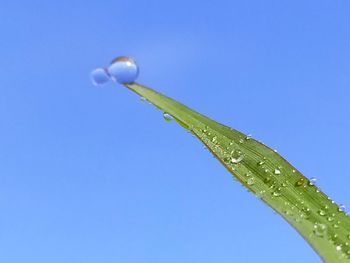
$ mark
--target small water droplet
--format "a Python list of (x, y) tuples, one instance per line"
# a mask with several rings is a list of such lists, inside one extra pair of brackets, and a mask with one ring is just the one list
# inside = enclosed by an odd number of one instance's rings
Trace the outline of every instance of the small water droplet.
[(320, 209), (318, 212), (319, 215), (324, 216), (326, 215), (326, 212), (324, 210)]
[(336, 251), (341, 251), (342, 248), (341, 245), (337, 245), (336, 247)]
[(164, 112), (163, 114), (163, 118), (165, 121), (169, 121), (173, 120), (173, 117), (169, 114)]
[(310, 180), (310, 184), (313, 185), (316, 183), (317, 179), (315, 177), (311, 177)]
[(330, 222), (334, 221), (334, 217), (330, 216), (326, 219)]
[(106, 69), (102, 68), (95, 68), (91, 73), (91, 78), (92, 82), (95, 86), (99, 86), (104, 84), (108, 82), (110, 80), (110, 76), (107, 71)]
[(248, 178), (247, 183), (248, 185), (252, 185), (256, 182), (255, 181), (254, 177), (249, 177), (251, 178)]
[(274, 174), (278, 175), (282, 173), (281, 172), (279, 169), (275, 169), (274, 172)]
[(299, 187), (304, 185), (305, 181), (306, 180), (302, 177), (294, 184)]
[(320, 237), (323, 237), (326, 233), (327, 229), (326, 225), (325, 225), (321, 223), (315, 223), (314, 226), (314, 231), (313, 229), (314, 234)]
[(266, 162), (262, 161), (259, 161), (258, 164), (260, 166), (261, 166)]
[(108, 72), (112, 79), (113, 80), (118, 82), (122, 84), (125, 83), (133, 83), (137, 78), (139, 74), (139, 69), (136, 63), (132, 58), (123, 56), (121, 56), (114, 59), (108, 69)]
[(281, 191), (282, 190), (278, 189), (277, 190), (272, 193), (272, 194), (274, 197), (278, 197), (281, 196)]

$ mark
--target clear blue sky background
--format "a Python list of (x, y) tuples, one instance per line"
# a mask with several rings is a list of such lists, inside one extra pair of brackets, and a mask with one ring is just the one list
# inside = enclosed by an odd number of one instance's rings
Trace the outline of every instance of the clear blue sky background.
[(114, 56), (131, 54), (141, 66), (139, 81), (164, 93), (217, 120), (254, 136), (275, 148), (308, 177), (316, 177), (318, 185), (337, 202), (350, 205), (348, 164), (350, 141), (349, 101), (350, 95), (350, 1), (299, 0), (289, 1), (205, 1), (193, 0), (163, 1), (159, 0), (137, 1), (64, 1), (3, 1), (0, 10), (0, 262), (8, 263), (117, 262), (159, 263), (198, 262), (297, 262), (320, 262), (319, 258), (291, 227), (237, 183), (204, 148), (176, 123), (163, 121), (161, 113), (119, 85), (111, 83), (103, 88), (94, 88), (89, 79), (90, 69), (107, 64)]

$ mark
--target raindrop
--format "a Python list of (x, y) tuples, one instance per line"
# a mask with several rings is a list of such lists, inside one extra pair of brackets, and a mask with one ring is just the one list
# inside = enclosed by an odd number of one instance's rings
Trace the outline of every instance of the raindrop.
[(92, 82), (95, 86), (99, 86), (104, 84), (108, 82), (110, 80), (110, 76), (107, 71), (106, 69), (102, 68), (95, 68), (91, 73), (91, 78)]
[(342, 248), (341, 245), (337, 245), (336, 248), (337, 251), (341, 251)]
[(137, 78), (139, 73), (139, 69), (137, 65), (134, 60), (128, 57), (124, 56), (121, 56), (114, 59), (108, 69), (108, 72), (112, 79), (113, 80), (118, 82), (122, 84), (127, 83), (133, 83), (136, 79)]
[(166, 121), (170, 121), (174, 118), (169, 114), (164, 112), (163, 115), (163, 119)]

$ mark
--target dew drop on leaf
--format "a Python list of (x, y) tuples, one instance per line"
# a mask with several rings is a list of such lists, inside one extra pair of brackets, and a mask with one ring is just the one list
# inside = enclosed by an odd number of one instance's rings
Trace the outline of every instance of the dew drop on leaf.
[(108, 72), (112, 79), (112, 80), (122, 84), (127, 83), (133, 83), (137, 78), (139, 74), (139, 69), (136, 63), (132, 58), (124, 56), (122, 56), (115, 58), (111, 63), (111, 64), (108, 68)]
[(106, 83), (110, 80), (110, 76), (107, 71), (106, 69), (102, 68), (95, 68), (91, 73), (91, 79), (92, 83), (96, 86), (98, 86), (102, 85)]
[(345, 209), (345, 205), (341, 204), (340, 203), (338, 210), (340, 212), (344, 211)]
[(299, 187), (304, 185), (305, 179), (302, 177), (294, 184)]
[(315, 223), (314, 226), (314, 231), (313, 229), (314, 234), (320, 237), (322, 237), (326, 234), (327, 230), (327, 229), (326, 225), (325, 225), (321, 223)]
[(320, 209), (318, 212), (319, 215), (324, 216), (326, 215), (326, 212), (324, 210)]
[(275, 169), (274, 172), (274, 174), (278, 175), (282, 173), (281, 172), (279, 169)]
[(255, 181), (254, 177), (249, 177), (251, 178), (248, 178), (247, 183), (248, 185), (252, 185), (256, 182)]
[(241, 156), (240, 156), (236, 158), (233, 158), (232, 156), (231, 161), (232, 163), (236, 164), (242, 161), (244, 157), (242, 154)]

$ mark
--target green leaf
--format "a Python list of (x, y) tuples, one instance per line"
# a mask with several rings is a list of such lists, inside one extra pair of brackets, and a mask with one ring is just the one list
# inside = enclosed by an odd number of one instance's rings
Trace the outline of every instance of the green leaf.
[(322, 258), (326, 262), (350, 262), (350, 219), (338, 206), (281, 156), (272, 149), (258, 141), (236, 130), (223, 125), (208, 118), (192, 110), (180, 103), (153, 90), (138, 84), (134, 83), (124, 85), (150, 102), (164, 112), (169, 114), (182, 126), (196, 136), (237, 180), (285, 219), (294, 227)]

